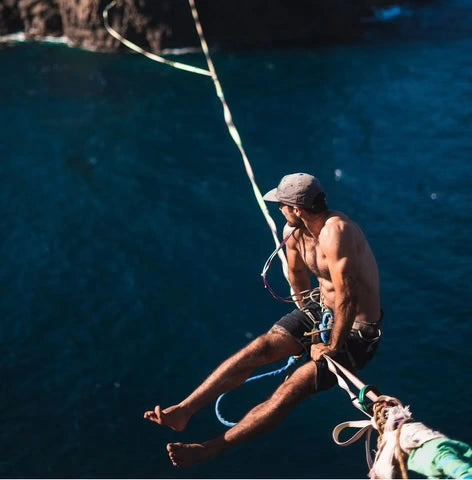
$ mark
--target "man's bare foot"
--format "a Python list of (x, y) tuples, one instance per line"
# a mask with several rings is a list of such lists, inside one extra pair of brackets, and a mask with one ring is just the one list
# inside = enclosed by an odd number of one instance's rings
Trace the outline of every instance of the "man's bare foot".
[(148, 411), (144, 413), (144, 418), (156, 423), (160, 425), (166, 426), (176, 431), (180, 431), (184, 430), (187, 424), (190, 417), (186, 410), (178, 405), (172, 406), (161, 411), (161, 408), (158, 404), (153, 411)]
[(218, 451), (210, 449), (204, 444), (195, 444), (173, 443), (166, 445), (169, 457), (173, 465), (177, 467), (188, 467), (200, 463), (202, 463), (217, 455)]

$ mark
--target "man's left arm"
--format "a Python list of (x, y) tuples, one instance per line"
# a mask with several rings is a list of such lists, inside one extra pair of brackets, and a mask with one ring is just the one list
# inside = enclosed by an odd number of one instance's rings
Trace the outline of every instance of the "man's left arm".
[(338, 222), (326, 230), (320, 238), (320, 245), (325, 255), (335, 295), (334, 314), (334, 324), (328, 346), (322, 343), (314, 345), (312, 352), (312, 357), (315, 361), (321, 358), (323, 354), (333, 354), (341, 349), (354, 322), (356, 312), (357, 296), (356, 280), (357, 274), (357, 262), (354, 236), (348, 223)]

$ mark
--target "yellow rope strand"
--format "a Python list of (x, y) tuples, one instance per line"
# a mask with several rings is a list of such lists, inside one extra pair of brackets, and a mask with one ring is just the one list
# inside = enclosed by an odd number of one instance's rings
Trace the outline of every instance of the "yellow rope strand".
[[(275, 223), (269, 213), (256, 182), (252, 168), (244, 148), (239, 134), (233, 121), (232, 115), (227, 103), (211, 57), (209, 51), (207, 43), (204, 36), (196, 5), (194, 0), (188, 0), (192, 13), (198, 35), (200, 40), (201, 46), (207, 62), (208, 70), (210, 71), (217, 95), (221, 102), (223, 108), (225, 121), (229, 132), (239, 150), (241, 155), (258, 204), (271, 230), (277, 247), (280, 245), (277, 234), (277, 229)], [(278, 254), (282, 264), (284, 275), (288, 279), (286, 258), (282, 250), (279, 250)]]
[(407, 461), (408, 457), (407, 453), (403, 451), (401, 447), (400, 438), (401, 434), (401, 430), (404, 424), (412, 420), (405, 419), (401, 423), (397, 428), (396, 437), (395, 457), (397, 461), (399, 469), (401, 473), (402, 479), (405, 480), (409, 478), (408, 475)]
[[(241, 138), (234, 123), (231, 112), (227, 103), (211, 57), (207, 43), (204, 36), (203, 31), (196, 6), (194, 0), (188, 0), (202, 49), (206, 59), (208, 70), (201, 69), (196, 67), (177, 62), (171, 61), (159, 56), (146, 51), (140, 47), (126, 39), (110, 26), (108, 19), (108, 11), (116, 5), (116, 1), (114, 0), (103, 10), (103, 15), (105, 27), (109, 33), (123, 44), (132, 50), (145, 56), (154, 61), (166, 64), (172, 67), (203, 75), (210, 76), (213, 81), (217, 95), (222, 104), (225, 122), (229, 132), (234, 142), (238, 148), (242, 157), (245, 168), (259, 206), (271, 230), (276, 246), (279, 247), (280, 243), (277, 233), (277, 228), (274, 221), (269, 213), (256, 182), (252, 167), (243, 146)], [(281, 261), (284, 275), (288, 282), (288, 275), (287, 262), (283, 251), (280, 248), (278, 255)]]
[(147, 51), (125, 38), (110, 26), (108, 18), (109, 10), (113, 8), (116, 4), (115, 0), (106, 6), (103, 12), (104, 25), (108, 32), (115, 38), (128, 48), (140, 54), (141, 54), (154, 61), (166, 64), (175, 68), (191, 72), (192, 73), (210, 76), (212, 75), (209, 71), (196, 67), (178, 62), (171, 61)]
[[(379, 449), (382, 444), (385, 427), (388, 417), (388, 409), (393, 406), (402, 404), (396, 398), (392, 397), (388, 398), (380, 396), (378, 401), (373, 404), (373, 421), (379, 433), (377, 444)], [(408, 456), (401, 447), (400, 440), (401, 430), (404, 424), (412, 421), (412, 419), (403, 419), (397, 428), (396, 433), (396, 437), (395, 454), (393, 458), (393, 466), (397, 468), (403, 480), (408, 479), (408, 475), (407, 460)]]

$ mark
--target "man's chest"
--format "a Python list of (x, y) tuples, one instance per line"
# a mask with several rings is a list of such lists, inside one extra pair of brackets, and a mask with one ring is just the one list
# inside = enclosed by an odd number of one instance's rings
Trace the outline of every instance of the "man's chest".
[(304, 262), (311, 272), (318, 277), (325, 277), (329, 272), (326, 256), (323, 252), (319, 244), (318, 240), (312, 237), (303, 235), (301, 239), (298, 242), (298, 250)]

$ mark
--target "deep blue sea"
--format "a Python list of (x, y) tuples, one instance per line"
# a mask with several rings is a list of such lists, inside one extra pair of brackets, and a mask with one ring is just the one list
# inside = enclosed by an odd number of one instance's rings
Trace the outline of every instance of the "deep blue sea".
[[(201, 442), (225, 432), (210, 406), (195, 416), (184, 433), (176, 433), (145, 421), (142, 413), (159, 403), (166, 407), (180, 401), (225, 358), (264, 331), (290, 308), (273, 300), (263, 287), (259, 272), (274, 246), (270, 231), (258, 207), (239, 154), (225, 127), (221, 107), (209, 78), (172, 69), (136, 55), (95, 54), (56, 45), (22, 44), (0, 50), (0, 386), (0, 476), (14, 478), (366, 478), (367, 472), (362, 443), (342, 449), (331, 441), (331, 429), (344, 420), (364, 418), (340, 388), (309, 399), (275, 430), (208, 463), (188, 469), (174, 469), (167, 458), (166, 442)], [(410, 11), (393, 22), (367, 25), (365, 38), (355, 44), (314, 49), (215, 53), (214, 62), (261, 191), (271, 189), (284, 174), (299, 171), (315, 173), (326, 187), (330, 207), (344, 211), (362, 226), (377, 256), (381, 274), (385, 329), (379, 355), (359, 376), (366, 382), (410, 405), (415, 418), (457, 440), (472, 443), (471, 255), (472, 63), (472, 2), (450, 1)], [(225, 416), (234, 420), (246, 409), (269, 396), (281, 378), (247, 386), (229, 396), (223, 407)], [(271, 283), (282, 293), (288, 292), (278, 261), (270, 272)], [(195, 55), (176, 59), (203, 66), (202, 57)], [(273, 210), (279, 229), (284, 225), (277, 209)]]

